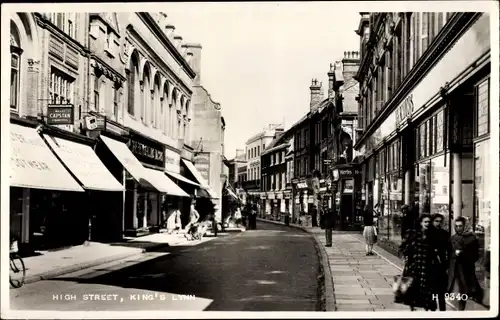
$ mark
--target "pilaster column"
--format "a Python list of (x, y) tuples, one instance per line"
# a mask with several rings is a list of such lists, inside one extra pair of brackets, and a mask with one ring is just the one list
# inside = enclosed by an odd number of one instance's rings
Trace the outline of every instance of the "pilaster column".
[(452, 192), (453, 206), (452, 204), (453, 218), (455, 219), (458, 217), (462, 216), (462, 165), (461, 167), (462, 161), (460, 154), (461, 153), (453, 152), (451, 156), (452, 156), (453, 186)]
[(147, 226), (147, 216), (148, 208), (148, 204), (147, 199), (148, 201), (148, 196), (145, 196), (144, 199), (144, 205), (143, 222), (143, 228), (146, 228)]
[(21, 237), (21, 243), (27, 243), (29, 242), (29, 238), (30, 206), (30, 190), (32, 189), (27, 188), (23, 188), (22, 214)]
[(136, 182), (134, 182), (133, 199), (133, 211), (132, 209), (133, 217), (133, 227), (135, 230), (138, 226), (137, 209), (137, 196), (138, 198), (137, 190), (137, 186)]
[(411, 186), (411, 169), (406, 169), (405, 173), (404, 174), (404, 204), (410, 205), (411, 199), (411, 191), (412, 193)]

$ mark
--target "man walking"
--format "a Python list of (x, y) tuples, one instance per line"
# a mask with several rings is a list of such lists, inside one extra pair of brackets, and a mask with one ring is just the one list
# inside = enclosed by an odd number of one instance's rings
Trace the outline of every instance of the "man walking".
[[(334, 228), (335, 220), (334, 212), (334, 208), (331, 209), (326, 206), (324, 210), (324, 221), (325, 231), (326, 247), (332, 247), (332, 232)], [(335, 206), (335, 204), (332, 205)]]
[(438, 264), (436, 272), (438, 274), (436, 286), (437, 290), (439, 311), (446, 311), (445, 293), (447, 288), (447, 272), (449, 260), (449, 256), (451, 249), (449, 239), (450, 241), (450, 236), (448, 232), (442, 228), (443, 219), (444, 219), (443, 215), (439, 214), (434, 214), (432, 217), (432, 235), (435, 242), (436, 254), (438, 260)]
[[(475, 263), (479, 258), (479, 243), (476, 236), (471, 229), (466, 229), (466, 220), (463, 216), (455, 219), (455, 234), (450, 238), (451, 248), (450, 262), (448, 272), (448, 291), (456, 298), (453, 300), (457, 301), (459, 310), (465, 310), (467, 298), (482, 302), (484, 292), (477, 279), (475, 271)], [(459, 294), (460, 298), (456, 299)]]

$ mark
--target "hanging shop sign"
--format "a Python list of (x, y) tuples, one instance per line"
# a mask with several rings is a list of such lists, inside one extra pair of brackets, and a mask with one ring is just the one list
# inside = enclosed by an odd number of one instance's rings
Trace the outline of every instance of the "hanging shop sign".
[(344, 183), (343, 194), (352, 194), (354, 190), (354, 180), (350, 179), (351, 180), (345, 180)]
[(346, 168), (337, 168), (332, 171), (333, 181), (337, 181), (341, 179), (350, 178), (351, 178), (356, 175), (361, 175), (361, 173), (362, 173), (360, 169)]
[(167, 149), (165, 149), (165, 170), (168, 171), (176, 173), (180, 173), (180, 163), (181, 155), (178, 153), (174, 151)]
[(210, 153), (206, 152), (201, 152), (203, 153), (199, 153), (195, 154), (193, 161), (196, 169), (198, 170), (207, 183), (210, 183), (210, 178), (209, 174), (210, 168)]
[(47, 105), (47, 116), (46, 123), (49, 125), (74, 125), (74, 106), (71, 104), (61, 104), (57, 105)]
[(130, 134), (128, 146), (132, 153), (136, 156), (139, 161), (153, 165), (157, 166), (164, 167), (165, 157), (165, 150), (163, 145), (147, 138), (141, 135), (131, 132)]

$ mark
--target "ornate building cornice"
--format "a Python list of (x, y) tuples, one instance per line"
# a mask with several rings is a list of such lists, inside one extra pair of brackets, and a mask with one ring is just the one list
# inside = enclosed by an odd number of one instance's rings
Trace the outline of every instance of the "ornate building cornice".
[[(449, 21), (438, 34), (407, 75), (403, 80), (401, 84), (396, 90), (379, 114), (366, 129), (364, 133), (357, 141), (355, 148), (358, 148), (375, 129), (382, 123), (407, 95), (412, 90), (417, 86), (426, 73), (428, 73), (448, 51), (453, 45), (470, 27), (483, 13), (465, 12), (460, 12), (454, 14)], [(436, 87), (436, 92), (440, 89)]]

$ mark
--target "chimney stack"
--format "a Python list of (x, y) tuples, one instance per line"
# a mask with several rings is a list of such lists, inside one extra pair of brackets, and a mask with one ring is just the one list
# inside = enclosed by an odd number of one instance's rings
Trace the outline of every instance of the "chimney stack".
[(358, 72), (358, 70), (360, 62), (360, 53), (357, 51), (346, 51), (348, 52), (344, 52), (344, 58), (342, 59), (343, 69), (343, 76), (347, 82), (349, 80)]
[(178, 35), (174, 35), (173, 40), (174, 38), (174, 43), (176, 48), (180, 51), (182, 43), (183, 38), (181, 37), (183, 36)]
[(330, 69), (328, 73), (329, 84), (328, 89), (328, 99), (333, 99), (335, 95), (334, 88), (335, 79), (335, 75), (334, 64), (330, 63)]
[(167, 24), (165, 27), (167, 36), (171, 39), (172, 39), (171, 37), (173, 34), (175, 30), (175, 26), (170, 24)]
[(322, 83), (320, 82), (316, 79), (312, 79), (312, 82), (310, 88), (311, 96), (310, 103), (310, 107), (311, 111), (313, 110), (316, 105), (320, 103), (323, 99)]
[(194, 85), (200, 85), (201, 83), (201, 51), (202, 47), (201, 44), (193, 43), (187, 43), (182, 45), (183, 48), (186, 48), (186, 53), (190, 59), (189, 58), (189, 62), (191, 67), (196, 73), (197, 74), (194, 80)]

